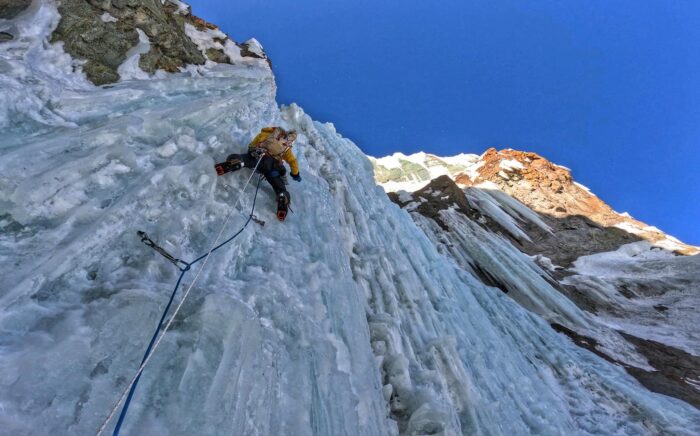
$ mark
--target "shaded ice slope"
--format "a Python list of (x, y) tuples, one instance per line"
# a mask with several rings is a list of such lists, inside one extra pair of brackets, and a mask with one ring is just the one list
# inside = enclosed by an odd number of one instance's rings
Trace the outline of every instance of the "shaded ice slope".
[[(179, 258), (191, 259), (207, 250), (247, 175), (243, 172), (216, 179), (212, 166), (215, 160), (244, 145), (261, 126), (278, 123), (301, 132), (296, 149), (305, 181), (290, 186), (294, 211), (283, 225), (276, 222), (269, 188), (263, 188), (257, 213), (269, 223), (251, 227), (212, 258), (142, 378), (124, 428), (126, 434), (351, 434), (476, 434), (698, 433), (700, 413), (680, 401), (649, 393), (624, 372), (576, 346), (494, 288), (487, 287), (441, 254), (407, 214), (391, 203), (372, 179), (372, 166), (355, 145), (339, 136), (331, 125), (315, 123), (297, 107), (277, 108), (273, 76), (262, 63), (212, 68), (201, 77), (178, 73), (159, 80), (124, 82), (107, 89), (78, 86), (52, 89), (62, 116), (76, 126), (35, 120), (41, 127), (31, 136), (21, 113), (9, 116), (9, 139), (0, 150), (0, 227), (0, 429), (11, 434), (94, 433), (131, 378), (176, 278), (173, 267), (139, 242), (134, 231), (143, 229)], [(226, 233), (236, 231), (246, 218), (239, 213)], [(241, 211), (250, 207), (250, 187)], [(36, 86), (51, 85), (49, 76)]]
[(576, 261), (571, 271), (576, 274), (567, 277), (563, 282), (586, 291), (590, 298), (601, 302), (600, 316), (616, 328), (639, 337), (652, 340), (676, 347), (696, 356), (700, 356), (700, 333), (697, 328), (700, 318), (697, 309), (700, 305), (700, 256), (676, 256), (644, 241), (622, 246), (616, 251), (583, 256)]
[[(530, 245), (523, 249), (522, 240), (542, 242), (543, 238), (555, 237), (534, 212), (501, 191), (478, 188), (460, 188), (446, 175), (433, 180), (424, 188), (411, 194), (404, 192), (388, 195), (392, 200), (406, 210), (441, 252), (454, 259), (459, 266), (488, 285), (496, 286), (524, 307), (548, 320), (554, 329), (565, 333), (577, 344), (619, 364), (652, 391), (675, 397), (698, 407), (697, 383), (700, 365), (697, 356), (698, 340), (695, 327), (699, 321), (697, 312), (698, 256), (680, 256), (644, 241), (624, 245), (617, 250), (580, 257), (570, 270), (557, 266), (544, 254), (526, 255), (527, 251), (537, 253), (543, 245)], [(555, 233), (561, 230), (560, 224), (549, 218)], [(557, 243), (555, 254), (568, 248)]]

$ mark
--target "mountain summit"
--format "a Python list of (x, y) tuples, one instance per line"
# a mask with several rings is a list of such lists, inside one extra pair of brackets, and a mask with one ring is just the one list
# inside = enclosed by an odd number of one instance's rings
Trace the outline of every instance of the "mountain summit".
[(553, 163), (535, 153), (518, 151), (510, 149), (498, 150), (491, 148), (481, 155), (463, 154), (451, 157), (440, 157), (424, 153), (418, 153), (408, 156), (399, 153), (379, 159), (371, 158), (375, 171), (375, 179), (388, 191), (414, 191), (426, 184), (432, 179), (440, 175), (447, 175), (461, 187), (478, 187), (484, 189), (497, 189), (516, 199), (538, 213), (550, 218), (563, 219), (573, 216), (581, 216), (604, 228), (617, 228), (651, 242), (660, 247), (686, 255), (697, 254), (700, 250), (696, 247), (688, 245), (654, 227), (634, 219), (629, 214), (616, 212), (583, 185), (573, 180), (570, 169)]

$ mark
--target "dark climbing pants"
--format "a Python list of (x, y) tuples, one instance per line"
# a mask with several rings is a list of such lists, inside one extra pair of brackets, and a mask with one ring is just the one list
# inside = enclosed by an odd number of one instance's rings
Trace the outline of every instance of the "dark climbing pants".
[[(283, 163), (270, 156), (264, 156), (258, 165), (257, 172), (263, 175), (267, 181), (272, 187), (278, 197), (282, 192), (289, 199), (289, 194), (286, 188), (283, 176), (287, 173)], [(242, 162), (244, 167), (251, 168), (255, 168), (258, 160), (249, 153), (243, 154), (233, 154), (228, 156), (227, 160), (238, 159)]]

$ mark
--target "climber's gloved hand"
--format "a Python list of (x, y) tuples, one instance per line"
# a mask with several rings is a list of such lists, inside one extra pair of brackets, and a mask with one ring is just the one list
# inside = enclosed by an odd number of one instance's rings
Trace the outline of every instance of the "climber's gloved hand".
[(295, 181), (300, 182), (301, 182), (301, 177), (299, 173), (295, 174), (297, 175), (292, 174), (291, 176)]

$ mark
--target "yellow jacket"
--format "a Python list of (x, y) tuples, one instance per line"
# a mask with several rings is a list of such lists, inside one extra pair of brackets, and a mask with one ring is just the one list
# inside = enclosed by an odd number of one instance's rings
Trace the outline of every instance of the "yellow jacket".
[[(275, 156), (278, 160), (281, 159), (285, 161), (289, 164), (291, 170), (291, 174), (295, 176), (299, 174), (299, 170), (297, 161), (291, 149), (291, 147), (287, 147), (279, 156)], [(274, 131), (277, 127), (264, 127), (261, 131), (251, 142), (248, 146), (248, 149), (251, 150), (256, 148), (268, 139), (269, 137)], [(284, 133), (284, 129), (278, 128), (281, 129)]]

